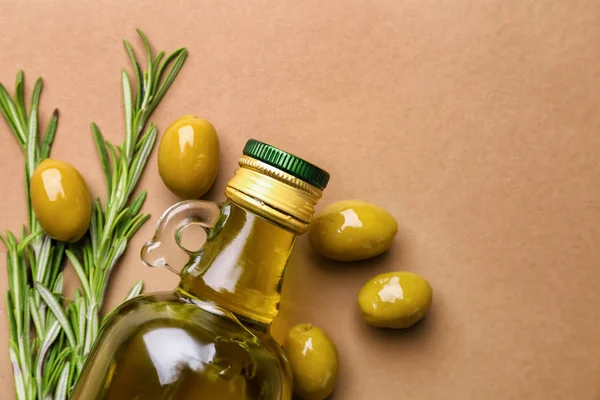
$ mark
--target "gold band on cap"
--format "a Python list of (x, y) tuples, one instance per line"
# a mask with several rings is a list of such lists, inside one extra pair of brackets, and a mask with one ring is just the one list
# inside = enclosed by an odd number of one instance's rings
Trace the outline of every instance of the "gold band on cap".
[(234, 176), (228, 183), (225, 193), (229, 199), (274, 222), (296, 233), (300, 234), (305, 232), (312, 218), (314, 207), (323, 194), (321, 190), (299, 179), (268, 164), (244, 155), (239, 161), (240, 168), (236, 171)]

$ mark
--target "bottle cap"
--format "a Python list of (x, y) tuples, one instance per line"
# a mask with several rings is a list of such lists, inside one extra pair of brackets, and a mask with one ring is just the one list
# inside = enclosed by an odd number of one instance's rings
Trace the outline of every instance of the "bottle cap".
[(261, 216), (297, 234), (305, 233), (312, 219), (315, 206), (322, 195), (322, 191), (328, 183), (329, 173), (302, 159), (291, 154), (259, 141), (252, 139), (247, 142), (242, 155), (238, 162), (240, 167), (228, 183), (225, 192), (226, 196), (232, 201)]
[(294, 155), (267, 144), (251, 138), (246, 144), (242, 154), (263, 162), (289, 174), (317, 188), (322, 190), (326, 187), (330, 177), (329, 173), (322, 169)]

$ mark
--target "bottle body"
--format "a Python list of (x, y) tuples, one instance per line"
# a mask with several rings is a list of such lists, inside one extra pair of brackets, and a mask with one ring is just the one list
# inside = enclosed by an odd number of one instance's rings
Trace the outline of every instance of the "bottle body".
[[(194, 200), (181, 202), (168, 209), (159, 220), (154, 237), (144, 245), (141, 256), (146, 265), (166, 268), (180, 275), (180, 284), (173, 292), (140, 296), (125, 303), (109, 315), (97, 338), (72, 395), (73, 400), (176, 400), (199, 399), (224, 400), (290, 400), (292, 393), (291, 371), (282, 350), (269, 333), (269, 328), (278, 311), (281, 287), (287, 261), (298, 235), (304, 233), (312, 217), (313, 209), (330, 177), (326, 172), (303, 160), (266, 144), (252, 140), (247, 143), (236, 174), (229, 182), (225, 192), (228, 200), (221, 204)], [(195, 227), (206, 238), (199, 240), (193, 233)]]
[(185, 399), (208, 398), (218, 400), (290, 400), (292, 390), (291, 374), (281, 348), (268, 332), (269, 323), (276, 314), (279, 301), (279, 287), (284, 267), (297, 236), (230, 202), (225, 202), (219, 207), (218, 216), (201, 251), (194, 254), (181, 272), (180, 286), (171, 293), (140, 296), (122, 305), (109, 316), (93, 348), (73, 395), (76, 400)]
[(179, 290), (170, 293), (142, 296), (129, 301), (117, 309), (110, 317), (96, 342), (73, 395), (73, 399), (86, 400), (177, 399), (252, 400), (291, 399), (291, 378), (287, 364), (278, 345), (268, 334), (244, 326), (235, 316), (226, 310), (209, 303), (204, 303), (188, 296)]

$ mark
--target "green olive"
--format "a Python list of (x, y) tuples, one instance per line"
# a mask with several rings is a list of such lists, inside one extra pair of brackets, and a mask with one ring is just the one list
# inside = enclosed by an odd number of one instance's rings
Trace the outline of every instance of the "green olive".
[(194, 199), (203, 196), (213, 184), (219, 170), (219, 142), (217, 134), (213, 126), (207, 121), (190, 115), (186, 115), (178, 119), (169, 126), (164, 133), (159, 146), (158, 155), (158, 168), (160, 176), (167, 187), (174, 193), (184, 199)]
[(60, 241), (74, 242), (80, 239), (89, 228), (91, 216), (91, 197), (87, 186), (81, 175), (74, 167), (67, 163), (50, 159), (45, 159), (37, 166), (30, 180), (30, 193), (33, 209), (36, 217), (45, 233), (49, 236)]
[(393, 272), (377, 275), (365, 284), (358, 295), (358, 302), (364, 318), (368, 324), (375, 327), (394, 328), (408, 328), (426, 316), (430, 308), (432, 300), (432, 289), (427, 280), (413, 273), (407, 272)]
[(337, 382), (339, 365), (338, 353), (334, 343), (324, 330), (310, 324), (301, 324), (292, 328), (285, 338), (284, 349), (292, 369), (294, 389), (297, 395), (306, 400), (322, 400), (326, 398), (332, 393)]
[(391, 245), (398, 229), (397, 223), (390, 213), (375, 205), (359, 200), (347, 200), (333, 203), (322, 210), (315, 218), (309, 227), (308, 238), (313, 247), (324, 256), (339, 261), (353, 261), (367, 259), (378, 255), (386, 251)]

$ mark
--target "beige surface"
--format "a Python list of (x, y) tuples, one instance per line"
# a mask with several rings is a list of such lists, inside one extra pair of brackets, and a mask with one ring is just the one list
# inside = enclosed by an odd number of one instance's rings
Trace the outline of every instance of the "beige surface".
[[(345, 198), (361, 198), (384, 206), (398, 219), (401, 228), (392, 252), (371, 262), (354, 265), (335, 265), (312, 255), (304, 237), (297, 247), (287, 276), (282, 314), (275, 333), (295, 322), (312, 321), (327, 329), (340, 347), (342, 367), (336, 399), (541, 399), (596, 400), (600, 398), (600, 205), (600, 2), (592, 0), (554, 2), (530, 0), (383, 1), (168, 1), (158, 2), (126, 1), (25, 1), (0, 4), (0, 81), (11, 85), (17, 68), (25, 68), (30, 85), (36, 75), (44, 75), (43, 117), (57, 106), (62, 113), (53, 157), (67, 160), (80, 169), (96, 194), (103, 194), (102, 176), (89, 131), (90, 120), (96, 121), (110, 140), (121, 142), (123, 128), (118, 69), (127, 64), (120, 40), (124, 37), (135, 40), (134, 26), (144, 28), (156, 48), (188, 47), (191, 55), (179, 79), (153, 119), (162, 130), (177, 116), (192, 112), (213, 121), (222, 142), (222, 171), (210, 198), (219, 199), (247, 137), (256, 137), (293, 151), (329, 169), (333, 178), (321, 205)], [(386, 332), (366, 328), (357, 313), (354, 297), (364, 281), (377, 272), (399, 269), (408, 270), (427, 276), (435, 289), (433, 311), (424, 324), (406, 332)], [(177, 280), (169, 272), (144, 269), (136, 254), (162, 211), (177, 199), (162, 186), (153, 157), (140, 185), (151, 193), (145, 208), (154, 217), (134, 239), (113, 283), (110, 302), (114, 306), (137, 278), (145, 278), (149, 290), (170, 289)], [(0, 123), (1, 230), (17, 229), (25, 219), (22, 186), (22, 155), (5, 125)], [(6, 349), (7, 322), (2, 308), (0, 322), (0, 398), (12, 399), (12, 377)], [(0, 291), (6, 290), (4, 248), (0, 249)]]

